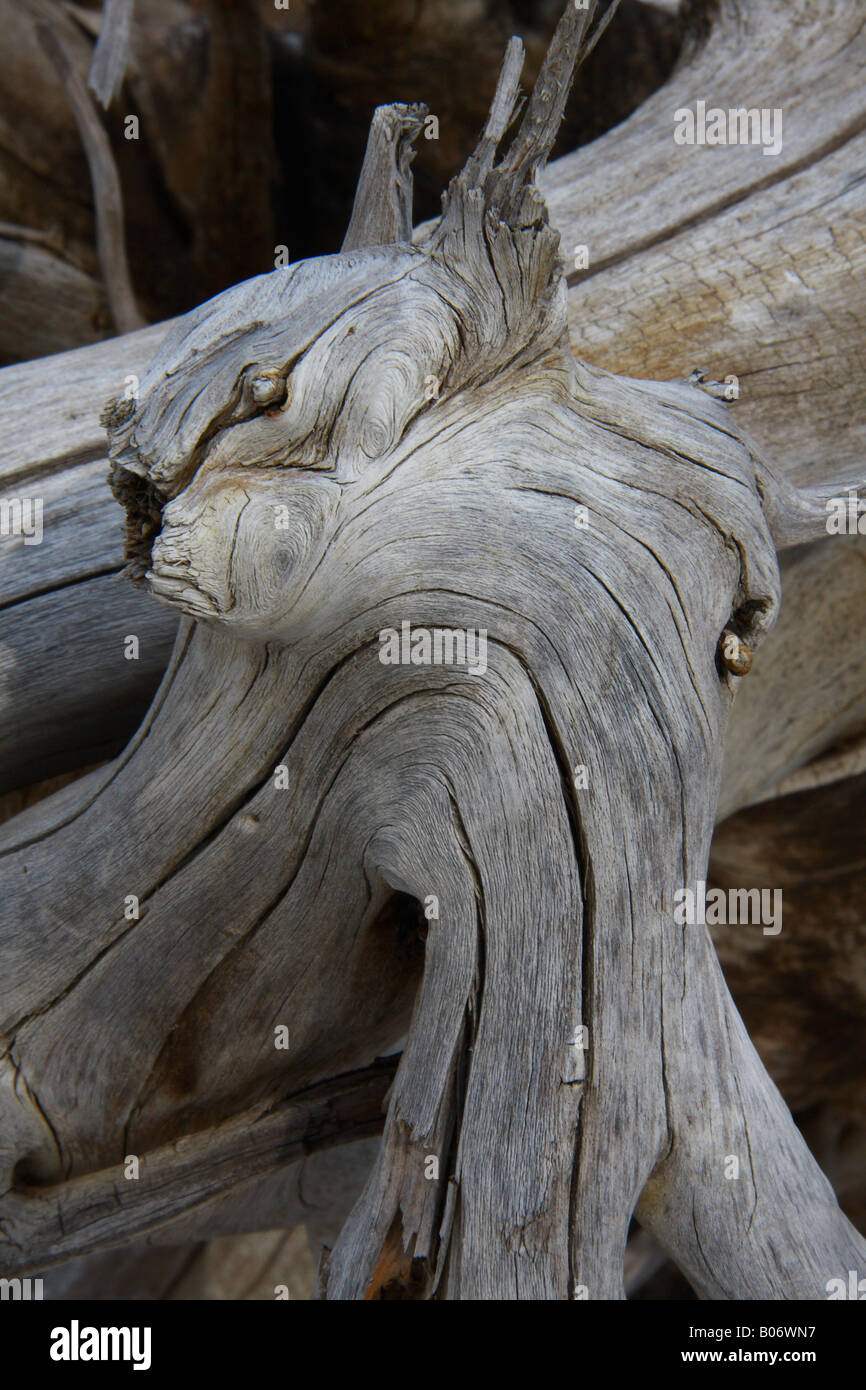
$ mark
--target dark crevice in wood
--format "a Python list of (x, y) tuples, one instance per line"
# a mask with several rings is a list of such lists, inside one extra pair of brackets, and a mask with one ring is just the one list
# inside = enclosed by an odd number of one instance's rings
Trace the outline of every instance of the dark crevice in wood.
[(86, 584), (94, 580), (120, 574), (124, 570), (122, 565), (112, 565), (95, 570), (82, 575), (75, 575), (65, 581), (31, 589), (24, 595), (0, 602), (0, 612), (8, 611), (25, 605), (38, 598), (51, 594), (57, 594), (67, 589)]

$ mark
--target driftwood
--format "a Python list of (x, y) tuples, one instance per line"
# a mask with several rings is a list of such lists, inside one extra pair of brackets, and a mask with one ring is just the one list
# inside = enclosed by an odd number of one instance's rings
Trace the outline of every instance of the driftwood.
[[(854, 8), (832, 6), (819, 23), (813, 6), (785, 6), (782, 24), (773, 6), (762, 2), (749, 17), (762, 42), (744, 50), (737, 25), (722, 6), (706, 38), (692, 38), (688, 57), (670, 83), (615, 132), (554, 164), (541, 178), (568, 256), (578, 244), (590, 248), (590, 268), (570, 275), (570, 328), (574, 352), (613, 369), (659, 377), (686, 377), (697, 362), (721, 378), (735, 372), (742, 388), (735, 412), (778, 466), (793, 478), (857, 476), (866, 443), (859, 425), (866, 375), (860, 344), (866, 323), (860, 186), (848, 178), (849, 160), (856, 160), (863, 95), (857, 78), (863, 41)], [(6, 686), (20, 736), (0, 741), (0, 786), (10, 787), (109, 755), (132, 733), (167, 661), (175, 627), (168, 614), (142, 603), (105, 575), (123, 565), (115, 508), (104, 484), (105, 444), (97, 419), (104, 401), (141, 373), (166, 329), (158, 327), (114, 345), (0, 373), (0, 392), (6, 428), (0, 441), (0, 477), (4, 491), (31, 494), (50, 470), (69, 506), (45, 505), (46, 544), (28, 551), (22, 567), (7, 538), (0, 562), (10, 556), (0, 642), (14, 655), (16, 678)], [(779, 622), (736, 707), (721, 804), (727, 811), (766, 791), (779, 777), (827, 748), (866, 720), (866, 644), (858, 614), (864, 598), (860, 538), (821, 541), (810, 558), (781, 556), (787, 599)], [(740, 148), (672, 151), (672, 113), (704, 89), (726, 104), (798, 96), (778, 159)], [(76, 644), (52, 643), (53, 660), (45, 661), (43, 632), (56, 604)], [(87, 567), (79, 561), (82, 515), (102, 538)], [(121, 659), (119, 642), (129, 632), (140, 634), (140, 661)], [(820, 662), (802, 639), (803, 628), (821, 632)], [(811, 717), (811, 737), (800, 741), (799, 728)], [(843, 94), (829, 106), (824, 99), (829, 86)], [(46, 395), (47, 375), (65, 387)], [(724, 199), (719, 197), (719, 169), (725, 169)]]
[[(383, 1069), (369, 1065), (407, 1032), (375, 1168), (322, 1273), (325, 1297), (621, 1297), (628, 1220), (635, 1211), (704, 1297), (812, 1298), (866, 1254), (767, 1075), (729, 997), (706, 929), (674, 922), (675, 891), (706, 876), (729, 715), (737, 687), (727, 637), (763, 657), (780, 596), (778, 549), (830, 573), (824, 503), (850, 475), (815, 469), (809, 488), (784, 480), (706, 381), (640, 382), (573, 360), (558, 242), (533, 179), (552, 145), (573, 61), (598, 14), (568, 9), (517, 134), (497, 157), (516, 99), (521, 52), (510, 45), (485, 135), (448, 192), (441, 221), (410, 244), (386, 241), (407, 219), (406, 147), (418, 118), (399, 106), (374, 124), (368, 174), (388, 169), (378, 202), (363, 182), (344, 254), (291, 267), (235, 288), (173, 326), (131, 396), (119, 391), (108, 417), (115, 492), (127, 508), (127, 556), (134, 576), (184, 617), (171, 667), (143, 727), (120, 759), (22, 815), (3, 835), (3, 1150), (10, 1186), (0, 1203), (6, 1270), (31, 1267), (160, 1229), (246, 1172), (245, 1135), (275, 1134), (262, 1172), (322, 1143), (371, 1132)], [(843, 697), (828, 717), (807, 700), (803, 725), (764, 761), (759, 789), (735, 744), (728, 809), (744, 804), (857, 723)], [(403, 626), (485, 635), (464, 666), (383, 663), (381, 634)], [(141, 1177), (118, 1197), (125, 1156), (141, 1156)], [(730, 1155), (742, 1165), (738, 1182), (724, 1177)]]

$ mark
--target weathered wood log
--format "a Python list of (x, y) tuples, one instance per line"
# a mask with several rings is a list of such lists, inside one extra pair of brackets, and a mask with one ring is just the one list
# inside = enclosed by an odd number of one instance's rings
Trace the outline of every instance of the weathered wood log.
[[(96, 404), (109, 380), (120, 394), (133, 375), (140, 372), (167, 329), (161, 325), (124, 338), (124, 369), (117, 372), (117, 347), (112, 344), (7, 369), (0, 376), (0, 394), (6, 426), (0, 464), (0, 497), (40, 507), (42, 542), (22, 533), (5, 535), (0, 542), (0, 707), (3, 719), (0, 791), (22, 786), (114, 756), (142, 718), (168, 662), (178, 623), (166, 610), (148, 602), (119, 577), (124, 565), (122, 528), (107, 487), (107, 465)], [(134, 657), (125, 637), (138, 638)]]
[[(577, 354), (631, 373), (685, 377), (698, 361), (720, 378), (739, 372), (743, 393), (736, 413), (788, 476), (845, 479), (866, 449), (856, 406), (866, 388), (866, 369), (859, 345), (866, 316), (862, 267), (862, 188), (845, 173), (857, 149), (846, 137), (858, 118), (860, 91), (854, 85), (862, 34), (837, 47), (834, 82), (850, 93), (820, 115), (833, 129), (815, 142), (816, 120), (788, 121), (785, 146), (778, 160), (763, 159), (760, 150), (676, 147), (672, 141), (673, 113), (694, 91), (715, 89), (719, 76), (755, 88), (769, 78), (761, 52), (739, 46), (723, 6), (705, 39), (693, 35), (688, 62), (653, 101), (650, 119), (641, 111), (603, 139), (603, 159), (593, 144), (553, 165), (542, 177), (566, 251), (583, 242), (592, 250), (590, 271), (572, 274), (569, 299), (572, 343)], [(835, 543), (824, 545), (812, 560), (782, 559), (791, 597), (735, 712), (722, 807), (731, 809), (862, 723), (866, 641), (859, 617), (862, 567), (855, 554), (846, 562)], [(105, 597), (86, 585), (65, 597), (84, 636), (78, 671), (66, 667), (55, 680), (24, 599), (24, 573), (40, 594), (66, 582), (64, 557), (72, 534), (47, 509), (45, 546), (28, 550), (26, 570), (15, 577), (16, 612), (5, 615), (4, 642), (16, 652), (18, 679), (45, 713), (44, 725), (0, 752), (0, 785), (10, 786), (72, 765), (56, 733), (72, 717), (79, 762), (93, 762), (129, 736), (170, 650), (171, 622), (155, 611), (148, 623), (130, 595), (117, 627), (139, 634), (147, 669), (118, 655), (116, 627), (103, 635)], [(160, 331), (126, 338), (115, 349), (0, 373), (0, 395), (6, 427), (0, 442), (1, 485), (34, 491), (34, 475), (79, 461), (85, 449), (98, 478), (105, 449), (97, 418), (105, 399), (143, 371)], [(785, 25), (775, 25), (760, 8), (750, 20), (771, 50), (785, 33), (785, 50), (768, 66), (778, 90), (801, 91), (814, 105), (826, 87), (824, 45), (850, 15), (838, 9), (816, 36), (810, 13), (788, 6)], [(88, 487), (75, 507), (76, 472), (63, 481), (73, 509), (104, 516), (106, 542), (95, 571), (120, 566), (115, 511), (108, 494)], [(792, 737), (784, 760), (768, 765), (762, 748), (766, 718), (785, 699), (787, 716), (769, 722)], [(629, 202), (635, 180), (644, 178), (648, 159), (655, 170), (644, 201), (654, 226), (647, 245), (644, 219)], [(798, 753), (795, 734), (807, 695), (813, 710), (813, 731)], [(799, 637), (803, 628), (822, 632), (821, 662), (813, 663)], [(7, 538), (0, 550), (0, 563), (19, 565), (22, 555)], [(717, 171), (724, 165), (730, 208), (718, 207)], [(76, 707), (91, 703), (96, 715), (88, 728), (69, 698), (77, 690)], [(743, 280), (744, 255), (762, 268), (760, 278)], [(66, 385), (46, 400), (46, 372)], [(696, 286), (710, 286), (694, 313), (688, 304)], [(828, 360), (845, 364), (835, 379), (820, 366)], [(606, 270), (597, 265), (606, 246), (617, 263)], [(788, 159), (788, 139), (811, 142)], [(764, 187), (767, 164), (785, 175)], [(747, 785), (735, 789), (735, 761)], [(766, 685), (778, 654), (778, 676)], [(792, 564), (804, 580), (787, 579)], [(97, 728), (102, 700), (108, 715)], [(607, 163), (621, 174), (611, 183)], [(780, 201), (791, 215), (775, 216)]]
[[(130, 280), (126, 252), (123, 201), (120, 183), (109, 140), (97, 115), (89, 94), (76, 68), (68, 45), (50, 22), (42, 20), (37, 27), (38, 37), (62, 84), (75, 119), (87, 158), (93, 193), (97, 247), (103, 283), (118, 333), (130, 332), (144, 326), (145, 321), (138, 309)], [(54, 13), (45, 5), (45, 11), (50, 16)], [(37, 13), (44, 7), (39, 3)]]
[[(800, 495), (763, 463), (726, 408), (694, 382), (635, 382), (573, 361), (556, 242), (532, 176), (550, 148), (571, 66), (597, 13), (567, 12), (519, 132), (497, 164), (497, 148), (516, 100), (517, 50), (510, 48), (486, 132), (447, 198), (441, 223), (417, 242), (378, 246), (369, 226), (356, 249), (238, 286), (176, 325), (131, 397), (109, 413), (114, 488), (127, 507), (127, 552), (135, 576), (187, 618), (160, 696), (124, 758), (25, 814), (5, 832), (0, 950), (9, 984), (2, 1028), (8, 1041), (3, 1140), (13, 1187), (0, 1202), (8, 1268), (65, 1254), (57, 1213), (81, 1191), (109, 1194), (123, 1155), (149, 1155), (271, 1112), (282, 1096), (321, 1086), (410, 1031), (391, 1095), (380, 1158), (325, 1270), (326, 1297), (377, 1297), (393, 1288), (442, 1297), (621, 1297), (627, 1224), (634, 1209), (704, 1297), (811, 1298), (865, 1252), (761, 1065), (727, 993), (706, 929), (676, 922), (676, 894), (705, 875), (736, 678), (724, 637), (758, 648), (779, 604), (778, 547), (824, 533), (821, 491)], [(437, 630), (479, 642), (468, 662), (426, 665), (423, 644)], [(161, 1221), (158, 1193), (143, 1187), (135, 1233)], [(282, 1058), (271, 1042), (291, 1006), (290, 1045)], [(724, 1181), (730, 1153), (743, 1163), (739, 1184)], [(417, 945), (419, 921), (427, 927), (422, 980)], [(405, 625), (422, 633), (404, 658)]]
[[(383, 1098), (393, 1077), (393, 1065), (348, 1076), (285, 1101), (266, 1114), (241, 1114), (206, 1135), (196, 1134), (148, 1153), (140, 1178), (129, 1180), (129, 1162), (73, 1180), (4, 1194), (4, 1247), (17, 1253), (18, 1264), (46, 1268), (93, 1251), (133, 1243), (145, 1232), (150, 1241), (172, 1245), (180, 1228), (206, 1221), (209, 1235), (220, 1235), (228, 1186), (242, 1213), (251, 1194), (257, 1214), (254, 1229), (259, 1227), (263, 1178), (284, 1177), (279, 1189), (285, 1224), (295, 1224), (306, 1215), (317, 1218), (315, 1202), (305, 1214), (296, 1197), (294, 1205), (285, 1200), (291, 1190), (284, 1176), (297, 1180), (298, 1159), (327, 1149), (330, 1144), (351, 1142), (380, 1131)], [(223, 1226), (243, 1230), (244, 1220), (237, 1209)]]
[[(108, 467), (96, 422), (103, 400), (139, 374), (166, 330), (157, 326), (124, 339), (124, 370), (119, 372), (111, 345), (0, 371), (0, 389), (4, 430), (0, 443), (0, 485), (3, 498), (39, 498), (43, 505), (43, 543), (25, 546), (25, 536), (7, 536), (0, 546), (0, 702), (0, 791), (20, 786), (111, 756), (135, 730), (167, 664), (177, 625), (169, 611), (149, 603), (118, 578), (123, 567), (122, 526), (106, 481)], [(861, 561), (862, 537), (828, 537), (781, 556), (786, 600), (758, 664), (735, 707), (721, 800), (723, 814), (763, 794), (784, 776), (862, 726), (866, 715), (866, 643), (858, 616), (866, 599), (866, 572)], [(821, 632), (821, 660), (817, 663), (803, 630)], [(64, 383), (64, 389), (35, 410), (48, 381)], [(138, 637), (138, 659), (126, 659), (125, 637)]]
[[(798, 478), (821, 478), (850, 464), (862, 473), (864, 449), (862, 340), (865, 326), (863, 199), (850, 174), (863, 159), (866, 100), (862, 79), (866, 42), (858, 4), (804, 0), (708, 5), (712, 22), (664, 87), (647, 99), (627, 123), (553, 166), (541, 180), (566, 249), (588, 242), (589, 267), (569, 274), (582, 292), (570, 300), (575, 350), (615, 370), (655, 376), (684, 375), (697, 364), (722, 380), (735, 373), (743, 394), (736, 411), (759, 444)], [(707, 146), (703, 177), (695, 178), (695, 146), (674, 144), (675, 114), (703, 96), (712, 107), (778, 110), (782, 149), (771, 158), (737, 144)]]

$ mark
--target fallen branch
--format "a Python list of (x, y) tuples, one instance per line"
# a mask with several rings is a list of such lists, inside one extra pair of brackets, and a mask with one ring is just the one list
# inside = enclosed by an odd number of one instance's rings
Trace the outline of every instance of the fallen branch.
[(134, 0), (104, 0), (103, 16), (98, 39), (94, 52), (88, 81), (91, 89), (105, 109), (109, 107), (121, 89), (127, 65), (134, 4)]
[[(486, 133), (446, 196), (441, 222), (413, 243), (386, 241), (364, 212), (364, 245), (238, 286), (187, 316), (164, 339), (132, 398), (120, 393), (107, 413), (114, 492), (126, 509), (126, 553), (133, 578), (185, 618), (172, 665), (145, 724), (120, 760), (22, 815), (2, 836), (5, 892), (0, 917), (7, 1068), (2, 1100), (4, 1157), (29, 1190), (0, 1203), (0, 1219), (131, 1154), (146, 1155), (351, 1068), (409, 1032), (391, 1091), (380, 1157), (322, 1275), (326, 1298), (622, 1298), (626, 1233), (634, 1211), (703, 1297), (811, 1299), (866, 1254), (757, 1056), (727, 991), (706, 928), (676, 921), (677, 894), (706, 874), (729, 717), (742, 671), (728, 638), (759, 656), (781, 597), (777, 547), (803, 537), (804, 499), (763, 463), (727, 408), (693, 381), (643, 383), (573, 361), (558, 244), (534, 178), (559, 116), (559, 91), (592, 26), (569, 6), (511, 152), (495, 148), (518, 99), (511, 47)], [(389, 170), (379, 207), (394, 230), (394, 155), (366, 169), (358, 200), (375, 210), (370, 182)], [(435, 633), (465, 638), (464, 660), (435, 661)], [(723, 1170), (732, 1154), (741, 1166), (737, 1184)]]
[(38, 25), (40, 42), (53, 64), (63, 85), (77, 124), (90, 169), (97, 229), (97, 248), (106, 292), (118, 333), (132, 332), (145, 323), (137, 307), (126, 257), (122, 191), (109, 140), (97, 116), (84, 84), (67, 53), (61, 36), (50, 23), (44, 22)]

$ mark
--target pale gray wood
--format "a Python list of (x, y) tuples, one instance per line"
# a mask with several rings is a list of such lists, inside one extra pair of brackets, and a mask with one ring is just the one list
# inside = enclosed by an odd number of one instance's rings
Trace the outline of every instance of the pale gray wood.
[(412, 213), (412, 184), (410, 167), (414, 152), (414, 144), (428, 109), (422, 105), (411, 106), (394, 104), (377, 108), (372, 118), (364, 160), (348, 229), (341, 248), (344, 253), (363, 247), (411, 240), (413, 224)]
[[(96, 224), (97, 248), (105, 291), (118, 333), (131, 332), (145, 324), (137, 305), (127, 262), (122, 190), (109, 139), (97, 115), (86, 87), (75, 65), (73, 57), (64, 38), (64, 24), (55, 24), (59, 17), (46, 10), (46, 19), (37, 24), (38, 38), (63, 84), (86, 154), (91, 178)], [(45, 7), (38, 4), (38, 12)]]
[[(436, 1298), (621, 1298), (628, 1222), (634, 1212), (704, 1297), (811, 1299), (866, 1254), (761, 1062), (730, 999), (706, 928), (676, 925), (673, 894), (705, 874), (721, 786), (725, 736), (739, 681), (720, 664), (719, 636), (733, 627), (758, 654), (780, 602), (777, 547), (818, 533), (819, 510), (760, 455), (727, 407), (693, 381), (639, 381), (573, 360), (556, 236), (530, 173), (549, 143), (543, 130), (528, 152), (496, 166), (487, 137), (449, 191), (441, 224), (418, 239), (290, 267), (232, 289), (174, 326), (143, 375), (135, 401), (116, 399), (108, 415), (114, 491), (127, 507), (127, 550), (136, 579), (185, 618), (170, 669), (142, 729), (119, 760), (21, 815), (0, 834), (0, 953), (4, 969), (1, 1158), (17, 1184), (0, 1199), (5, 1269), (142, 1234), (225, 1192), (253, 1164), (236, 1142), (250, 1123), (268, 1138), (282, 1102), (304, 1112), (298, 1143), (310, 1141), (303, 1094), (352, 1097), (346, 1074), (407, 1034), (376, 1165), (322, 1273), (327, 1299), (378, 1297), (392, 1285)], [(381, 663), (379, 633), (403, 623), (487, 631), (487, 670)], [(142, 1187), (100, 1214), (123, 1153), (143, 1154)], [(416, 902), (438, 900), (421, 957)], [(552, 53), (567, 51), (574, 18), (570, 8)], [(509, 58), (499, 95), (505, 112), (514, 90)], [(273, 1027), (290, 1025), (290, 1048), (273, 1049)], [(137, 894), (141, 921), (124, 919), (125, 894)], [(724, 1159), (739, 1156), (741, 1181), (726, 1181)], [(274, 507), (288, 508), (289, 530), (274, 526)], [(574, 527), (576, 506), (588, 508), (589, 530)], [(336, 1142), (339, 1115), (321, 1121)], [(542, 125), (557, 108), (542, 96)]]
[[(29, 785), (113, 756), (142, 719), (162, 677), (173, 643), (177, 624), (122, 579), (119, 564), (115, 572), (99, 573), (0, 609), (0, 709), (2, 713), (4, 762), (0, 791)], [(137, 658), (126, 659), (129, 637), (138, 638)], [(92, 610), (100, 612), (100, 624), (93, 626)], [(42, 697), (34, 700), (34, 687)]]
[(154, 352), (174, 322), (169, 320), (82, 350), (74, 350), (4, 368), (0, 373), (0, 404), (5, 428), (0, 436), (0, 480), (5, 491), (21, 480), (66, 467), (69, 463), (105, 456), (105, 433), (99, 418), (107, 397), (124, 393), (131, 377), (141, 376)]
[[(22, 786), (110, 756), (135, 729), (164, 672), (178, 626), (174, 615), (147, 601), (119, 577), (124, 565), (122, 517), (109, 493), (105, 435), (98, 418), (108, 396), (129, 389), (169, 327), (163, 324), (109, 343), (11, 367), (0, 372), (0, 412), (5, 423), (0, 439), (0, 498), (29, 498), (42, 503), (43, 535), (40, 545), (25, 544), (23, 535), (0, 538), (0, 791)], [(140, 658), (129, 661), (124, 655), (124, 637), (139, 637)]]
[[(756, 84), (794, 110), (784, 92), (795, 93), (811, 119), (788, 121), (780, 159), (765, 158), (758, 149), (679, 149), (672, 141), (673, 112), (710, 82), (720, 102), (740, 105), (749, 94), (743, 74), (759, 49), (746, 53), (735, 28), (721, 14), (706, 45), (698, 48), (652, 103), (600, 141), (560, 160), (541, 176), (567, 259), (576, 243), (589, 243), (591, 274), (572, 274), (569, 297), (572, 343), (577, 353), (621, 371), (662, 377), (685, 376), (697, 362), (711, 366), (719, 377), (738, 372), (743, 394), (735, 410), (777, 468), (796, 478), (837, 479), (839, 488), (863, 475), (864, 429), (860, 407), (866, 386), (862, 341), (865, 322), (861, 185), (848, 176), (863, 137), (847, 138), (861, 90), (856, 81), (862, 33), (840, 44), (833, 37), (852, 22), (847, 8), (817, 31), (809, 14), (788, 8), (784, 25), (765, 7), (750, 18), (773, 61), (760, 59)], [(820, 687), (830, 703), (813, 702), (815, 718), (827, 711), (827, 737), (804, 745), (804, 758), (831, 744), (866, 672), (866, 639), (853, 602), (845, 619), (840, 602), (824, 600), (839, 584), (832, 546), (824, 549), (826, 566), (808, 593), (800, 586), (801, 624), (821, 633)], [(22, 393), (37, 377), (9, 378), (4, 403), (14, 394), (18, 406), (0, 443), (0, 455), (50, 428), (54, 410), (83, 389), (75, 371), (66, 390), (35, 413)], [(122, 371), (114, 372), (111, 356), (90, 359), (106, 363), (108, 375), (81, 404), (91, 411), (96, 448), (102, 447), (96, 420), (103, 401), (136, 366), (138, 336), (124, 338)], [(645, 237), (645, 214), (627, 216), (635, 180), (647, 180), (650, 165), (655, 169), (642, 202), (659, 221), (651, 238)], [(850, 95), (826, 107), (821, 83), (829, 45), (836, 75)], [(738, 735), (731, 743), (759, 781), (764, 758), (761, 742)], [(749, 681), (749, 700), (763, 681), (777, 646), (775, 639)], [(814, 144), (818, 100), (823, 121), (836, 119), (835, 133)], [(731, 184), (726, 207), (716, 207), (720, 167)], [(612, 244), (617, 263), (606, 270), (598, 264)], [(808, 143), (791, 162), (790, 141)], [(844, 653), (844, 685), (833, 652)], [(73, 364), (65, 358), (56, 369), (66, 378)], [(768, 779), (787, 769), (767, 764)], [(763, 187), (767, 166), (777, 181)], [(38, 691), (40, 672), (27, 671)]]
[[(671, 79), (615, 130), (551, 165), (541, 178), (569, 269), (572, 339), (576, 353), (620, 372), (672, 378), (703, 366), (722, 379), (731, 372), (739, 377), (742, 393), (737, 412), (772, 459), (799, 478), (824, 479), (841, 467), (864, 465), (864, 372), (862, 344), (866, 320), (866, 244), (863, 236), (864, 192), (852, 172), (863, 165), (864, 147), (866, 37), (859, 4), (823, 0), (752, 0), (717, 6), (704, 39), (692, 39)], [(700, 98), (719, 108), (781, 108), (784, 116), (782, 152), (768, 157), (756, 146), (679, 147), (673, 141), (674, 113)], [(591, 261), (586, 272), (573, 269), (573, 247), (587, 244)]]
[[(91, 1252), (133, 1243), (144, 1234), (160, 1243), (172, 1244), (175, 1217), (211, 1219), (211, 1233), (219, 1229), (219, 1206), (229, 1180), (240, 1203), (261, 1188), (261, 1178), (289, 1170), (297, 1183), (299, 1159), (327, 1148), (335, 1142), (357, 1141), (380, 1130), (382, 1098), (393, 1073), (386, 1067), (350, 1076), (298, 1097), (291, 1097), (265, 1114), (241, 1114), (206, 1134), (197, 1134), (148, 1153), (140, 1179), (127, 1180), (122, 1164), (57, 1185), (4, 1193), (3, 1268), (41, 1270)], [(282, 1214), (288, 1224), (297, 1224), (300, 1214), (297, 1201), (294, 1214), (288, 1206)]]
[(134, 4), (134, 0), (104, 0), (102, 20), (89, 74), (89, 85), (104, 108), (108, 108), (121, 89), (127, 65)]

